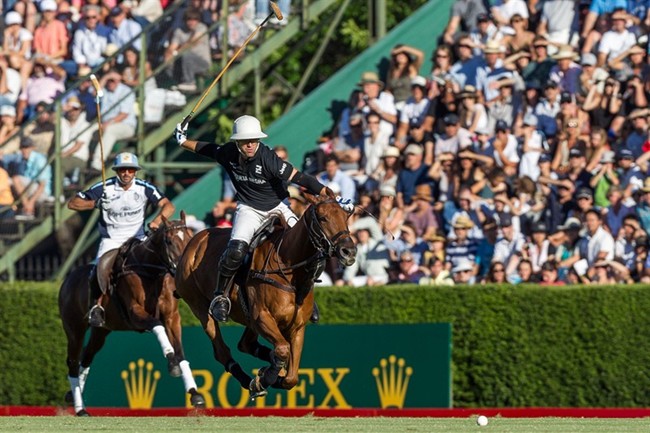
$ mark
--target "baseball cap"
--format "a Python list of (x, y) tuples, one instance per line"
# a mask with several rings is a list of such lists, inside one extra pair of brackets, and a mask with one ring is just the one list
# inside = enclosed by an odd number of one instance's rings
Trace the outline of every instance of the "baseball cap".
[(396, 195), (396, 191), (394, 186), (385, 184), (381, 186), (379, 190), (380, 194), (380, 196), (384, 196), (395, 197)]
[(412, 154), (421, 155), (423, 154), (423, 150), (421, 146), (417, 144), (410, 144), (404, 149), (404, 154)]
[(586, 66), (594, 66), (597, 64), (597, 60), (596, 56), (592, 53), (583, 53), (581, 56), (581, 65)]
[(615, 162), (615, 153), (612, 151), (604, 151), (602, 155), (600, 163), (611, 163)]
[(545, 90), (547, 88), (556, 88), (558, 87), (558, 83), (554, 81), (549, 79), (545, 84), (544, 86)]
[(571, 93), (564, 91), (561, 94), (560, 99), (560, 103), (562, 103), (569, 102), (569, 103), (573, 102), (573, 99)]
[(628, 149), (620, 149), (618, 153), (618, 158), (621, 159), (634, 159), (634, 157), (632, 151)]
[(565, 222), (565, 223), (559, 226), (558, 225), (558, 229), (563, 231), (566, 230), (578, 230), (582, 228), (582, 224), (578, 218), (573, 217), (569, 217)]
[(26, 136), (21, 138), (20, 145), (19, 147), (22, 148), (26, 148), (33, 147), (36, 145), (33, 140), (29, 137)]
[(121, 7), (117, 6), (116, 6), (112, 8), (109, 14), (110, 17), (114, 17), (119, 15), (123, 13), (124, 11)]
[(551, 162), (552, 159), (550, 154), (548, 153), (543, 153), (540, 155), (539, 162), (539, 163), (546, 162)]
[(416, 76), (411, 79), (411, 86), (418, 86), (424, 88), (426, 88), (427, 82), (426, 78), (425, 78), (421, 76)]
[(546, 233), (547, 232), (547, 228), (546, 224), (542, 221), (537, 221), (532, 227), (532, 233), (537, 233), (542, 232)]
[(474, 267), (473, 266), (472, 262), (466, 259), (461, 259), (456, 266), (452, 269), (452, 273), (456, 273), (464, 271), (472, 271)]
[(445, 115), (443, 119), (444, 123), (447, 125), (455, 125), (459, 123), (459, 118), (456, 114), (452, 113), (448, 113), (450, 114)]
[(381, 157), (383, 158), (390, 157), (395, 157), (399, 158), (400, 154), (400, 152), (398, 148), (393, 146), (388, 146), (384, 151)]
[(11, 11), (6, 14), (5, 19), (5, 25), (10, 26), (8, 25), (21, 24), (23, 23), (22, 17), (18, 12), (14, 11)]
[(503, 120), (498, 120), (495, 125), (495, 131), (506, 131), (510, 128), (508, 128), (508, 124)]
[(508, 227), (512, 226), (512, 218), (510, 214), (505, 213), (501, 215), (500, 214), (499, 222), (499, 226), (502, 227)]
[(49, 11), (56, 11), (58, 8), (56, 1), (52, 0), (42, 0), (40, 4), (40, 9), (42, 12)]
[(576, 198), (592, 198), (593, 196), (593, 194), (590, 188), (586, 187), (582, 187), (578, 189), (576, 196)]
[(483, 22), (490, 21), (490, 16), (486, 13), (479, 13), (476, 18), (477, 22)]
[(526, 81), (525, 84), (526, 89), (532, 89), (539, 90), (541, 89), (541, 85), (539, 81), (536, 79), (533, 79)]
[(582, 150), (578, 148), (574, 147), (569, 152), (569, 156), (572, 157), (580, 157), (584, 156), (584, 154)]

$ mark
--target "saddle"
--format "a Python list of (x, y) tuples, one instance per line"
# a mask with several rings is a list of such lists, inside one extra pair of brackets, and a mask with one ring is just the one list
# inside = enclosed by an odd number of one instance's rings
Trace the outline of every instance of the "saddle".
[(114, 282), (112, 281), (113, 267), (116, 259), (121, 249), (113, 249), (101, 256), (96, 266), (96, 273), (97, 283), (99, 288), (103, 294), (112, 294), (114, 286)]

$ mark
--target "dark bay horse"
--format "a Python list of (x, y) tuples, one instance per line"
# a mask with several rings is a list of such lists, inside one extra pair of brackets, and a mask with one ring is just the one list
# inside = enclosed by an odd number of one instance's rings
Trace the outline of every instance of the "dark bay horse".
[[(224, 342), (218, 325), (208, 313), (216, 282), (218, 263), (229, 239), (230, 230), (213, 228), (202, 231), (191, 240), (180, 261), (176, 275), (176, 291), (185, 300), (201, 323), (213, 346), (214, 356), (238, 381), (243, 388), (250, 390), (252, 398), (265, 395), (269, 386), (284, 389), (292, 389), (297, 383), (305, 329), (313, 308), (313, 285), (318, 264), (327, 257), (336, 256), (341, 264), (348, 266), (355, 262), (356, 248), (347, 227), (348, 213), (342, 209), (333, 197), (305, 195), (310, 204), (300, 220), (291, 228), (275, 231), (253, 252), (250, 269), (241, 284), (237, 279), (229, 295), (232, 307), (230, 318), (246, 326), (237, 348), (271, 364), (260, 369), (255, 379), (251, 378), (232, 357), (230, 350)], [(258, 335), (271, 343), (273, 350), (258, 343)], [(279, 372), (286, 370), (285, 377)]]
[(163, 224), (142, 242), (132, 240), (123, 245), (113, 267), (113, 292), (105, 309), (106, 320), (104, 328), (92, 327), (87, 345), (82, 346), (88, 326), (88, 307), (94, 303), (89, 287), (89, 277), (92, 265), (87, 265), (76, 268), (64, 280), (59, 293), (59, 310), (68, 342), (67, 349), (68, 378), (72, 389), (65, 398), (74, 404), (75, 413), (80, 416), (88, 416), (82, 397), (84, 386), (94, 357), (103, 346), (109, 333), (116, 330), (149, 331), (155, 334), (167, 360), (170, 374), (175, 377), (182, 376), (186, 390), (191, 396), (191, 402), (196, 407), (204, 407), (204, 398), (198, 392), (188, 363), (184, 358), (181, 336), (181, 320), (178, 310), (178, 301), (174, 296), (175, 287), (173, 275), (179, 258), (192, 236), (185, 223), (185, 214), (181, 211), (181, 220), (171, 221), (163, 218)]

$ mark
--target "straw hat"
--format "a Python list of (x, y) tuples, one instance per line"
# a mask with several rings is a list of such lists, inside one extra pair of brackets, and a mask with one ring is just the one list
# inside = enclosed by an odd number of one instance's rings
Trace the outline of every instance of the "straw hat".
[(466, 215), (464, 214), (460, 214), (455, 220), (451, 226), (455, 229), (469, 229), (473, 228), (474, 225), (471, 219)]
[(577, 60), (580, 56), (575, 52), (571, 46), (567, 45), (562, 45), (564, 46), (561, 46), (558, 52), (551, 57), (556, 60), (566, 59)]
[(457, 95), (458, 99), (475, 98), (477, 97), (476, 89), (474, 86), (470, 85), (466, 85), (461, 92)]
[(484, 54), (491, 54), (504, 52), (501, 46), (497, 41), (493, 40), (488, 40), (485, 45), (483, 50)]
[(381, 157), (384, 158), (390, 157), (394, 157), (399, 158), (400, 156), (400, 152), (398, 148), (393, 146), (388, 146), (384, 151)]
[(382, 88), (383, 87), (383, 83), (379, 78), (378, 74), (376, 72), (368, 71), (367, 71), (362, 73), (361, 78), (358, 84), (358, 86), (363, 86), (364, 84), (373, 83), (379, 84)]

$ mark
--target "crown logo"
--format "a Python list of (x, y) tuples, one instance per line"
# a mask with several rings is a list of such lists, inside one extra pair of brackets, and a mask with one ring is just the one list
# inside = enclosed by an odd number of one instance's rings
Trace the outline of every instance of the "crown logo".
[(372, 369), (372, 373), (375, 379), (382, 409), (389, 408), (403, 408), (410, 377), (413, 373), (413, 367), (407, 366), (403, 358), (397, 359), (396, 355), (391, 355), (386, 359), (382, 358), (380, 361), (380, 368), (376, 367)]
[(146, 366), (144, 359), (138, 359), (136, 368), (136, 362), (130, 362), (128, 369), (121, 372), (121, 377), (124, 383), (130, 409), (151, 409), (156, 390), (157, 384), (161, 376), (160, 371), (153, 371), (153, 362), (146, 362)]

